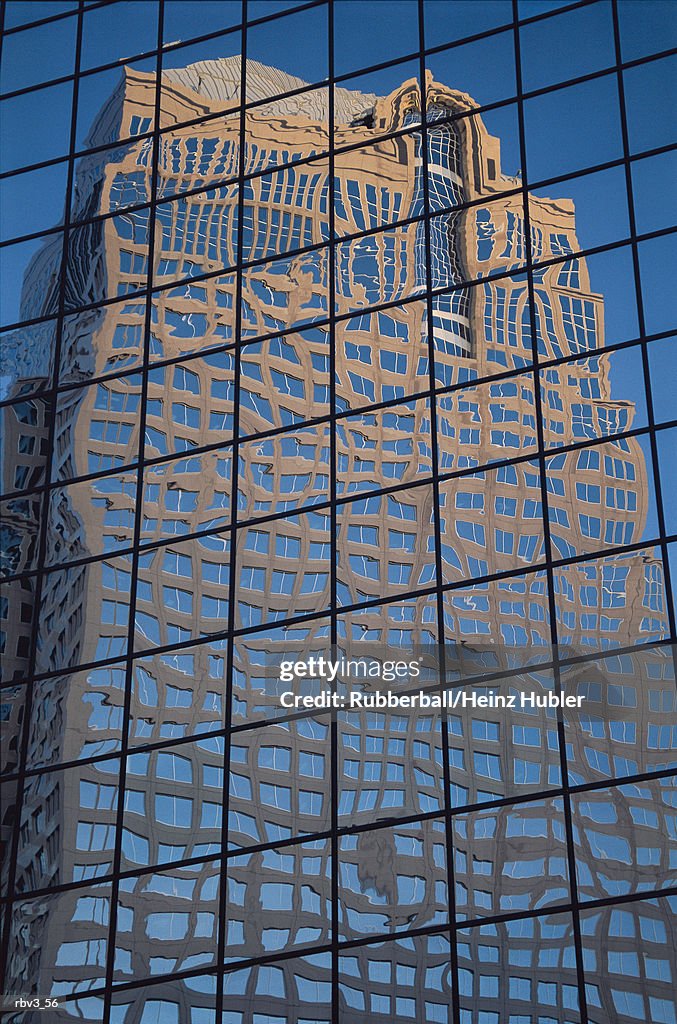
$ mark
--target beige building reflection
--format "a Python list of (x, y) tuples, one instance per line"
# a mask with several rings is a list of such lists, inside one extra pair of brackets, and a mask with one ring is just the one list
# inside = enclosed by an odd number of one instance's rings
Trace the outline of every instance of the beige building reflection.
[[(146, 203), (152, 195), (150, 141), (115, 142), (148, 130), (155, 97), (154, 76), (129, 72), (89, 136), (112, 150), (81, 160), (75, 206), (79, 217), (114, 211), (113, 218), (73, 230), (59, 373), (64, 390), (58, 400), (43, 591), (34, 615), (38, 639), (36, 672), (55, 674), (34, 685), (27, 767), (54, 766), (25, 782), (16, 893), (89, 880), (86, 887), (16, 903), (10, 969), (14, 988), (64, 995), (82, 992), (81, 1010), (98, 1020), (100, 999), (83, 994), (105, 980), (122, 729), (136, 508), (142, 505), (139, 570), (133, 628), (134, 666), (120, 869), (148, 871), (120, 884), (114, 980), (124, 982), (215, 964), (224, 768), (229, 768), (228, 842), (242, 851), (227, 868), (227, 958), (233, 961), (297, 951), (297, 957), (228, 975), (226, 1004), (246, 1022), (263, 1012), (288, 1021), (330, 1020), (331, 957), (312, 950), (331, 942), (331, 763), (327, 717), (280, 722), (267, 654), (276, 644), (327, 650), (331, 599), (330, 316), (337, 316), (335, 353), (338, 636), (342, 651), (354, 652), (360, 644), (434, 644), (439, 629), (433, 588), (442, 569), (445, 642), (530, 652), (516, 688), (554, 685), (537, 661), (551, 643), (537, 415), (541, 406), (557, 632), (561, 645), (602, 652), (667, 636), (661, 560), (652, 545), (621, 555), (604, 550), (641, 542), (652, 498), (643, 449), (634, 437), (562, 453), (556, 449), (631, 429), (635, 405), (612, 394), (614, 355), (589, 353), (605, 346), (603, 297), (593, 291), (583, 258), (535, 270), (532, 312), (525, 273), (528, 245), (535, 263), (578, 251), (572, 203), (530, 197), (531, 238), (526, 238), (519, 180), (501, 173), (500, 143), (488, 133), (469, 96), (428, 81), (427, 180), (424, 190), (419, 84), (411, 79), (386, 98), (336, 90), (336, 146), (334, 185), (329, 182), (327, 90), (274, 100), (300, 82), (271, 67), (247, 64), (248, 99), (269, 100), (247, 112), (245, 153), (239, 153), (239, 58), (168, 71), (162, 81), (160, 164), (154, 226)], [(450, 898), (461, 921), (560, 907), (571, 899), (563, 804), (556, 721), (539, 713), (448, 718), (450, 771), (453, 817), (454, 896), (448, 892), (441, 735), (434, 716), (355, 713), (339, 716), (338, 826), (379, 826), (339, 838), (340, 938), (391, 937), (341, 955), (340, 1003), (345, 1021), (447, 1021), (453, 987), (469, 1020), (502, 1020), (534, 1006), (560, 1024), (579, 1018), (571, 914), (563, 911), (460, 933), (459, 975), (452, 980), (445, 934), (405, 938), (402, 932), (448, 922)], [(664, 766), (674, 686), (664, 649), (620, 658), (610, 654), (574, 674), (600, 712), (567, 724), (571, 783), (616, 779)], [(573, 801), (579, 899), (585, 901), (655, 889), (669, 869), (664, 785), (602, 789)], [(591, 1020), (638, 1018), (670, 993), (668, 918), (657, 902), (582, 914)], [(214, 999), (213, 980), (198, 978), (119, 999), (125, 1022), (198, 1020)], [(6, 718), (16, 723), (21, 713), (31, 591), (13, 585), (8, 606), (11, 657)], [(39, 483), (40, 458), (21, 477), (12, 461), (21, 436), (45, 433), (45, 403), (30, 397), (7, 412), (6, 490)], [(255, 629), (234, 642), (233, 708), (225, 709), (227, 642), (203, 640), (228, 628), (234, 427), (238, 426), (238, 471), (235, 629)], [(36, 566), (35, 501), (22, 497), (12, 510), (13, 571)], [(440, 483), (440, 558), (436, 559), (432, 482), (435, 446), (440, 473), (464, 473)], [(536, 396), (532, 348), (542, 360), (570, 359), (540, 373)], [(430, 407), (429, 333), (435, 350), (436, 410)], [(639, 932), (655, 973), (634, 968)], [(151, 248), (154, 286), (147, 322), (145, 293)], [(428, 235), (419, 221), (426, 191), (433, 211)], [(227, 713), (237, 728), (227, 748), (220, 734)], [(338, 243), (330, 262), (330, 188)], [(136, 469), (141, 429), (145, 467), (141, 491)], [(239, 323), (243, 342), (239, 364), (230, 349)], [(496, 808), (492, 802), (527, 794), (534, 799)], [(74, 312), (78, 304), (116, 300), (94, 311)], [(200, 856), (199, 866), (153, 868)], [(146, 323), (150, 370), (142, 376)], [(239, 162), (250, 177), (238, 193)], [(425, 301), (427, 250), (432, 298)], [(180, 126), (222, 110), (218, 119)]]

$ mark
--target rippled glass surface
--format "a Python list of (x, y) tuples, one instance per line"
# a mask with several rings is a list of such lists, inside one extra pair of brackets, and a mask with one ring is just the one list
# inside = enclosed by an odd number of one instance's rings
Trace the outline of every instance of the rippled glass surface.
[[(0, 100), (3, 129), (0, 366), (1, 653), (3, 939), (8, 994), (59, 999), (52, 1020), (130, 1024), (605, 1024), (635, 1021), (674, 1024), (675, 750), (677, 743), (673, 584), (677, 568), (673, 166), (674, 7), (660, 0), (583, 3), (440, 0), (380, 2), (108, 2), (6, 3)], [(363, 657), (420, 664), (417, 677), (352, 678), (346, 662)], [(289, 681), (283, 663), (331, 656), (345, 660), (330, 682), (319, 668)], [(37, 1024), (38, 1010), (3, 1003), (10, 1024)], [(378, 705), (383, 692), (426, 695), (417, 707)], [(580, 701), (560, 709), (551, 702), (563, 691)], [(369, 702), (350, 707), (351, 689)]]

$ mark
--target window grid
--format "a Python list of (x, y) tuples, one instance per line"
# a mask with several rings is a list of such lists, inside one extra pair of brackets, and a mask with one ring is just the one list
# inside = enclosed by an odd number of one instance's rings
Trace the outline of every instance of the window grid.
[[(560, 784), (512, 795), (488, 803), (484, 800), (454, 804), (450, 767), (455, 749), (453, 725), (446, 716), (439, 729), (444, 797), (434, 810), (381, 819), (375, 823), (341, 825), (339, 816), (341, 728), (337, 715), (330, 716), (328, 754), (330, 773), (329, 828), (257, 842), (242, 848), (232, 845), (229, 827), (230, 785), (236, 768), (235, 749), (242, 736), (258, 743), (266, 730), (263, 720), (238, 725), (233, 719), (237, 643), (273, 630), (276, 623), (295, 624), (329, 622), (329, 644), (336, 650), (341, 640), (341, 628), (351, 614), (429, 596), (435, 602), (437, 639), (443, 645), (451, 635), (445, 631), (446, 599), (474, 588), (478, 594), (495, 581), (536, 581), (544, 577), (552, 660), (546, 661), (558, 686), (571, 666), (600, 660), (599, 652), (570, 657), (558, 634), (560, 585), (558, 570), (572, 565), (587, 565), (593, 574), (596, 561), (600, 564), (610, 608), (614, 607), (615, 595), (623, 592), (623, 566), (614, 568), (614, 556), (640, 552), (656, 544), (659, 548), (664, 583), (664, 629), (653, 649), (668, 652), (675, 637), (674, 605), (670, 599), (670, 547), (677, 535), (670, 531), (667, 513), (666, 466), (659, 456), (659, 437), (667, 437), (677, 420), (661, 422), (659, 435), (652, 396), (651, 343), (670, 336), (670, 331), (649, 331), (643, 300), (640, 246), (649, 240), (669, 237), (674, 228), (638, 233), (634, 203), (632, 165), (648, 156), (670, 152), (675, 146), (664, 146), (632, 153), (628, 133), (627, 103), (624, 90), (624, 72), (644, 67), (674, 51), (663, 51), (624, 61), (618, 4), (612, 4), (615, 64), (564, 82), (529, 91), (524, 90), (521, 73), (521, 31), (526, 26), (545, 23), (575, 10), (602, 6), (588, 0), (523, 18), (523, 5), (506, 3), (506, 22), (447, 45), (432, 46), (426, 26), (427, 7), (422, 0), (410, 6), (417, 8), (418, 48), (388, 63), (389, 68), (417, 58), (420, 67), (420, 82), (426, 82), (426, 58), (512, 29), (516, 62), (516, 86), (509, 98), (435, 121), (425, 116), (419, 125), (389, 132), (385, 139), (416, 139), (420, 148), (422, 212), (375, 230), (369, 229), (348, 236), (336, 236), (335, 219), (339, 195), (335, 189), (327, 189), (328, 240), (248, 262), (244, 256), (245, 183), (261, 180), (286, 168), (302, 173), (321, 167), (321, 158), (313, 157), (254, 173), (247, 173), (246, 150), (247, 114), (271, 99), (240, 104), (235, 114), (239, 119), (238, 177), (228, 179), (235, 185), (239, 229), (236, 237), (234, 343), (155, 362), (152, 351), (153, 300), (185, 286), (189, 291), (225, 274), (224, 268), (157, 286), (154, 269), (156, 211), (171, 207), (159, 196), (159, 153), (165, 135), (189, 125), (225, 116), (217, 111), (212, 116), (161, 129), (163, 56), (179, 49), (166, 43), (162, 34), (165, 0), (158, 0), (157, 47), (147, 53), (81, 70), (83, 25), (92, 12), (116, 4), (80, 3), (71, 11), (6, 29), (4, 38), (10, 39), (37, 27), (72, 18), (76, 23), (75, 74), (9, 92), (4, 100), (38, 92), (58, 83), (73, 82), (68, 155), (12, 170), (0, 178), (15, 178), (21, 171), (65, 162), (68, 169), (63, 226), (8, 239), (2, 246), (52, 236), (62, 243), (62, 256), (59, 262), (56, 314), (23, 320), (3, 328), (3, 334), (19, 326), (53, 322), (56, 325), (54, 375), (48, 375), (47, 386), (2, 403), (3, 412), (19, 410), (27, 403), (45, 402), (46, 443), (43, 482), (7, 490), (7, 501), (33, 497), (40, 505), (35, 568), (7, 575), (9, 584), (34, 588), (34, 608), (40, 610), (42, 595), (56, 587), (63, 563), (57, 567), (46, 564), (51, 501), (67, 485), (112, 480), (123, 473), (135, 479), (138, 498), (133, 508), (132, 546), (98, 555), (84, 555), (64, 563), (71, 568), (106, 565), (119, 581), (129, 575), (129, 601), (118, 601), (110, 613), (116, 622), (127, 622), (127, 638), (123, 650), (50, 670), (39, 670), (36, 630), (31, 634), (26, 666), (15, 679), (8, 678), (6, 691), (21, 686), (24, 694), (24, 726), (15, 770), (7, 777), (17, 786), (20, 824), (23, 794), (32, 782), (83, 764), (101, 765), (118, 760), (116, 809), (111, 865), (97, 880), (102, 884), (110, 880), (107, 948), (104, 955), (104, 974), (90, 986), (89, 997), (102, 995), (102, 1020), (107, 1024), (118, 1016), (116, 1009), (124, 994), (142, 991), (141, 984), (150, 991), (175, 979), (215, 977), (213, 1014), (199, 1019), (214, 1021), (231, 1019), (227, 1016), (230, 996), (224, 979), (236, 977), (245, 967), (270, 973), (257, 975), (267, 998), (276, 994), (274, 967), (291, 960), (327, 969), (322, 954), (329, 954), (331, 995), (326, 1011), (333, 1022), (346, 1017), (344, 959), (350, 951), (373, 948), (374, 952), (404, 933), (379, 931), (361, 937), (346, 937), (343, 901), (342, 851), (352, 848), (343, 844), (358, 834), (378, 836), (392, 826), (420, 825), (420, 835), (441, 836), (446, 853), (448, 920), (406, 929), (407, 938), (432, 941), (435, 936), (446, 936), (445, 957), (454, 976), (449, 1001), (450, 1019), (457, 1024), (470, 1020), (461, 978), (466, 933), (486, 934), (487, 927), (534, 921), (547, 928), (547, 919), (559, 915), (570, 923), (580, 1022), (592, 1021), (596, 1012), (590, 1002), (590, 967), (586, 939), (591, 911), (627, 907), (630, 913), (644, 906), (663, 907), (676, 890), (640, 892), (603, 898), (580, 897), (579, 890), (583, 887), (579, 875), (577, 886), (576, 805), (589, 794), (616, 790), (620, 795), (626, 786), (667, 785), (672, 770), (668, 764), (647, 770), (622, 773), (618, 768), (608, 778), (575, 782), (570, 766), (566, 729), (561, 711), (557, 715), (555, 748), (561, 774)], [(123, 866), (123, 847), (128, 819), (126, 797), (135, 795), (129, 757), (157, 755), (168, 750), (174, 766), (183, 748), (188, 755), (197, 734), (177, 735), (160, 741), (132, 743), (133, 691), (140, 665), (150, 657), (173, 653), (176, 657), (193, 650), (226, 651), (223, 725), (204, 734), (222, 744), (220, 849), (210, 849), (193, 857), (171, 855), (161, 864), (126, 870)], [(145, 59), (155, 58), (154, 128), (124, 142), (150, 142), (150, 201), (124, 210), (124, 216), (148, 210), (148, 243), (145, 269), (140, 263), (139, 277), (146, 282), (123, 298), (120, 296), (70, 308), (68, 271), (71, 240), (79, 231), (113, 223), (113, 213), (71, 221), (76, 162), (84, 153), (76, 149), (79, 84), (96, 72)], [(585, 258), (630, 247), (637, 307), (638, 332), (635, 338), (583, 350), (578, 357), (588, 360), (595, 356), (639, 351), (646, 402), (646, 424), (627, 429), (611, 429), (610, 433), (569, 442), (551, 449), (546, 444), (543, 375), (548, 369), (574, 367), (576, 362), (573, 347), (567, 355), (549, 359), (538, 349), (541, 334), (536, 293), (543, 268), (562, 266), (563, 273), (576, 274), (574, 260), (585, 264)], [(451, 287), (433, 287), (433, 231), (436, 220), (487, 207), (490, 211), (493, 205), (481, 198), (432, 210), (428, 143), (437, 127), (476, 119), (477, 114), (516, 106), (519, 126), (519, 149), (523, 173), (520, 185), (496, 194), (495, 207), (504, 199), (522, 195), (522, 261), (477, 279), (455, 281)], [(355, 318), (358, 310), (340, 313), (336, 307), (337, 263), (341, 246), (396, 235), (397, 228), (411, 226), (423, 227), (425, 281), (422, 292), (359, 308), (359, 315), (424, 305), (426, 312), (427, 388), (354, 408), (342, 408), (337, 386), (337, 350), (342, 330)], [(329, 341), (328, 415), (253, 433), (240, 434), (246, 376), (242, 364), (255, 347), (278, 339), (284, 340), (310, 329), (303, 326), (243, 338), (243, 296), (248, 275), (255, 267), (267, 268), (283, 257), (317, 254), (328, 260), (327, 317), (312, 322), (311, 328), (324, 327)], [(498, 808), (520, 807), (542, 801), (561, 799), (570, 898), (528, 909), (464, 918), (457, 909), (455, 865), (458, 853), (455, 829), (464, 828), (475, 813), (479, 823), (483, 815)], [(331, 940), (275, 953), (243, 954), (235, 963), (229, 961), (229, 887), (244, 849), (247, 855), (281, 852), (282, 855), (308, 845), (309, 851), (328, 840), (331, 857), (329, 912)], [(117, 946), (122, 921), (119, 898), (129, 880), (165, 870), (215, 864), (219, 872), (216, 961), (120, 983)], [(488, 476), (502, 468), (517, 469), (536, 462), (539, 472), (540, 509), (536, 512), (543, 532), (543, 558), (508, 569), (480, 570), (471, 579), (446, 580), (442, 552), (445, 539), (440, 511), (442, 484)], [(564, 553), (552, 540), (555, 528), (568, 515), (557, 505), (557, 495), (548, 486), (548, 471), (558, 456), (597, 452), (604, 443), (621, 445), (633, 439), (646, 439), (650, 453), (648, 486), (655, 504), (655, 530), (648, 538), (619, 544), (601, 541), (584, 552)], [(340, 533), (349, 527), (341, 518), (342, 509), (348, 514), (355, 503), (401, 495), (403, 501), (414, 486), (432, 494), (433, 582), (346, 602), (340, 595)], [(284, 521), (328, 511), (329, 537), (329, 607), (323, 611), (295, 612), (292, 604), (286, 618), (251, 625), (240, 625), (236, 609), (241, 596), (238, 573), (240, 543), (244, 543), (246, 531), (268, 525), (282, 528)], [(143, 599), (141, 567), (150, 551), (171, 553), (179, 559), (181, 546), (200, 538), (228, 540), (227, 628), (205, 635), (204, 632), (144, 648), (134, 647), (137, 601)], [(471, 294), (471, 300), (478, 300), (484, 287), (509, 281), (517, 275), (525, 279), (528, 301), (527, 320), (531, 342), (531, 360), (491, 375), (441, 385), (436, 373), (435, 298), (447, 295)], [(579, 82), (589, 82), (612, 76), (617, 83), (622, 134), (622, 158), (532, 183), (528, 175), (528, 130), (525, 123), (525, 104), (542, 94), (544, 97)], [(58, 764), (33, 765), (30, 748), (32, 714), (40, 698), (40, 683), (79, 670), (124, 666), (120, 741), (115, 749), (83, 758), (60, 760)], [(580, 248), (543, 261), (533, 244), (525, 245), (524, 238), (532, 239), (529, 195), (537, 188), (584, 177), (602, 168), (623, 167), (629, 209), (629, 233), (620, 241)], [(532, 377), (536, 448), (481, 465), (460, 466), (444, 473), (439, 451), (441, 399), (460, 400), (464, 387), (469, 397), (484, 383), (488, 387)], [(152, 415), (152, 375), (159, 367), (166, 371), (175, 366), (183, 372), (182, 381), (197, 368), (206, 351), (210, 356), (232, 353), (232, 438), (219, 443), (149, 456), (146, 438), (147, 419)], [(138, 455), (134, 462), (115, 467), (115, 471), (92, 472), (62, 479), (52, 476), (52, 463), (58, 458), (58, 402), (102, 383), (115, 384), (139, 377)], [(342, 427), (358, 417), (395, 412), (399, 407), (422, 406), (428, 400), (432, 464), (436, 468), (415, 481), (343, 494), (339, 489), (340, 447), (337, 438)], [(271, 512), (265, 508), (243, 518), (238, 499), (240, 451), (261, 441), (298, 437), (311, 428), (329, 427), (328, 498)], [(210, 453), (229, 452), (231, 461), (230, 523), (144, 543), (143, 533), (145, 495), (150, 471), (199, 458)], [(131, 300), (144, 303), (142, 364), (117, 372), (88, 377), (85, 384), (60, 380), (60, 354), (67, 319), (75, 314), (119, 307)], [(358, 80), (358, 72), (334, 74), (335, 53), (334, 4), (322, 1), (280, 9), (265, 17), (248, 17), (255, 4), (243, 0), (240, 24), (183, 41), (181, 46), (241, 33), (240, 96), (247, 96), (247, 37), (257, 27), (306, 11), (327, 11), (329, 145), (327, 155), (329, 181), (335, 181), (336, 156), (358, 149), (363, 143), (336, 148), (335, 85)], [(7, 889), (2, 897), (13, 910), (31, 897), (51, 893), (66, 894), (92, 888), (91, 877), (66, 882), (52, 880), (48, 886), (15, 887), (22, 868), (20, 863), (21, 828), (15, 827), (11, 840)], [(410, 1005), (404, 996), (395, 1012), (385, 991), (377, 995), (373, 987), (371, 1005), (364, 1012), (408, 1014)], [(183, 427), (189, 429), (195, 414), (189, 390), (181, 390), (174, 401), (182, 403)], [(323, 716), (301, 712), (275, 720), (291, 727)], [(274, 96), (273, 100), (302, 95), (318, 88), (318, 82)], [(655, 604), (660, 603), (660, 578), (645, 579)], [(627, 1005), (615, 1004), (616, 1011), (636, 1016), (632, 993), (626, 993)], [(171, 585), (177, 607), (187, 594), (178, 578)], [(668, 1014), (668, 1004), (653, 999), (650, 1012)], [(175, 204), (200, 193), (198, 188), (174, 197)], [(77, 990), (64, 998), (71, 1005), (84, 998)], [(177, 824), (180, 805), (171, 797), (173, 822)], [(376, 968), (368, 977), (377, 983), (387, 976)], [(12, 914), (7, 915), (5, 941), (12, 936)], [(285, 800), (281, 786), (275, 788), (275, 801)], [(204, 195), (226, 183), (217, 178)], [(634, 646), (620, 647), (621, 653), (637, 650)], [(380, 63), (359, 72), (381, 69)], [(103, 790), (93, 799), (106, 800)], [(492, 765), (489, 751), (483, 764)], [(86, 957), (102, 955), (90, 950)]]

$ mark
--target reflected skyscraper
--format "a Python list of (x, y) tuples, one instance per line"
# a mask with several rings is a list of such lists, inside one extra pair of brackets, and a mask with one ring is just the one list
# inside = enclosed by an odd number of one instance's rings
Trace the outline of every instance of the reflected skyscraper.
[[(9, 989), (70, 997), (59, 1018), (102, 1019), (104, 985), (169, 976), (150, 996), (113, 995), (120, 1021), (212, 1021), (219, 922), (224, 929), (226, 1021), (330, 1021), (333, 969), (342, 1020), (450, 1021), (453, 998), (463, 1021), (581, 1021), (580, 978), (588, 970), (588, 1019), (597, 1024), (671, 1002), (665, 901), (607, 908), (610, 898), (655, 889), (670, 867), (667, 779), (585, 791), (585, 785), (664, 769), (661, 713), (674, 711), (671, 661), (665, 646), (625, 652), (669, 637), (662, 559), (653, 542), (642, 546), (651, 503), (650, 467), (633, 429), (634, 403), (617, 396), (614, 355), (605, 352), (604, 303), (578, 250), (573, 203), (528, 195), (502, 168), (500, 148), (469, 96), (435, 81), (410, 79), (387, 96), (315, 88), (272, 67), (231, 57), (154, 74), (129, 70), (92, 128), (89, 145), (109, 148), (81, 158), (75, 176), (61, 329), (39, 332), (29, 363), (19, 365), (7, 409), (5, 469), (9, 565), (9, 637), (7, 719), (28, 721), (22, 794), (10, 926)], [(547, 710), (491, 716), (372, 713), (282, 716), (268, 653), (277, 644), (355, 654), (363, 643), (409, 648), (442, 641), (454, 652), (494, 645), (504, 688), (581, 687), (600, 712), (559, 722)], [(39, 251), (26, 275), (23, 319), (56, 313), (59, 250)], [(39, 393), (39, 370), (53, 359), (60, 387), (53, 407)], [(626, 944), (639, 929), (653, 967), (640, 970)], [(30, 701), (24, 700), (30, 630), (37, 634)], [(555, 640), (562, 656), (599, 654), (598, 660), (551, 667)], [(37, 592), (29, 585), (40, 549), (47, 568)], [(147, 139), (157, 95), (162, 136)], [(48, 482), (39, 519), (34, 491)], [(242, 77), (251, 107), (239, 109)]]

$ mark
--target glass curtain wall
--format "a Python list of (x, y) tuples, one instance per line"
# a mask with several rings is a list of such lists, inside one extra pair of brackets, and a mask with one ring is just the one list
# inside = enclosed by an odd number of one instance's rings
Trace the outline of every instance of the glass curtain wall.
[[(391, 0), (274, 0), (97, 2), (5, 3), (2, 51), (2, 321), (0, 341), (3, 794), (1, 886), (5, 992), (59, 1000), (49, 1020), (120, 1024), (549, 1024), (674, 1023), (677, 708), (673, 662), (677, 411), (674, 403), (675, 77), (676, 7), (662, 0)], [(540, 707), (486, 711), (287, 709), (280, 702), (278, 652), (402, 657), (434, 650), (426, 693), (582, 693), (584, 713)], [(41, 1013), (7, 1005), (10, 1024), (35, 1024)]]

